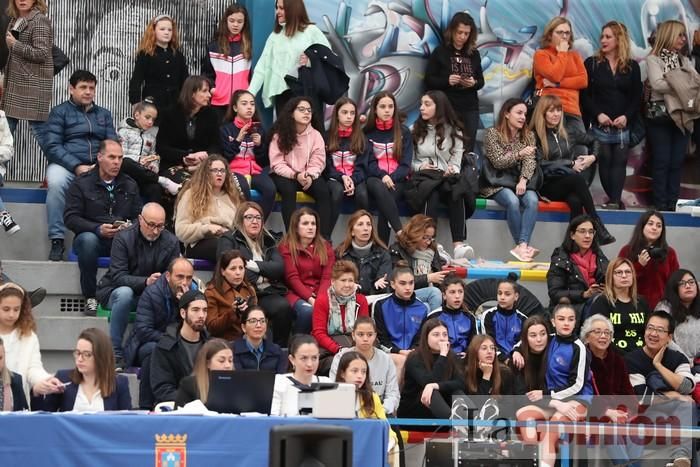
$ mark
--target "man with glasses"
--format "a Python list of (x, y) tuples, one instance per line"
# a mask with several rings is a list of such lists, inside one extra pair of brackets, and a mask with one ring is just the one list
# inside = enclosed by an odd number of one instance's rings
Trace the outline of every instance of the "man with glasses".
[(97, 155), (97, 167), (75, 178), (68, 189), (65, 201), (64, 224), (77, 235), (72, 244), (78, 259), (82, 295), (86, 298), (86, 306), (84, 312), (85, 316), (95, 316), (98, 303), (96, 297), (98, 260), (99, 256), (109, 256), (115, 234), (126, 228), (137, 218), (142, 206), (138, 187), (135, 181), (120, 171), (123, 158), (121, 143), (112, 139), (101, 141)]
[(98, 283), (97, 298), (102, 306), (111, 310), (110, 333), (117, 367), (123, 368), (125, 364), (125, 356), (122, 344), (130, 313), (135, 308), (139, 298), (147, 286), (154, 284), (172, 261), (180, 255), (179, 242), (174, 234), (164, 229), (166, 214), (162, 206), (156, 203), (147, 203), (138, 216), (138, 224), (123, 230), (116, 234), (112, 243), (110, 265), (107, 272)]
[[(627, 353), (624, 358), (630, 374), (630, 382), (636, 394), (642, 397), (642, 402), (651, 406), (643, 415), (654, 421), (657, 414), (667, 417), (684, 415), (690, 417), (687, 413), (684, 414), (680, 411), (691, 409), (693, 400), (690, 396), (695, 386), (688, 359), (682, 353), (669, 348), (675, 327), (675, 319), (665, 311), (657, 310), (649, 315), (645, 327), (643, 348)], [(673, 467), (690, 467), (689, 441), (685, 438), (679, 445), (673, 446), (671, 456)], [(681, 406), (678, 402), (688, 402)]]

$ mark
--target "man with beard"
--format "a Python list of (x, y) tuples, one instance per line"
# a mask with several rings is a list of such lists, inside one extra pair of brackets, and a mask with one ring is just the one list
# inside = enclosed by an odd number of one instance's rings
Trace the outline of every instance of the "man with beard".
[(151, 367), (150, 382), (156, 404), (165, 401), (174, 401), (179, 384), (182, 379), (192, 373), (194, 361), (199, 350), (209, 337), (205, 327), (207, 312), (207, 301), (205, 295), (198, 291), (188, 291), (180, 297), (179, 308), (179, 314), (182, 321), (168, 326), (165, 333), (161, 338), (151, 356)]

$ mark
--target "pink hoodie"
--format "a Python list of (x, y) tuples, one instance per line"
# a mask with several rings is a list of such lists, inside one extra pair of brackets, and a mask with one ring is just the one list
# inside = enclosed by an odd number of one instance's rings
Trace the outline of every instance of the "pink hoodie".
[(319, 177), (325, 168), (326, 159), (325, 150), (325, 144), (321, 133), (309, 125), (305, 131), (297, 135), (297, 143), (289, 154), (283, 154), (278, 146), (278, 134), (274, 135), (270, 143), (269, 152), (270, 166), (272, 172), (286, 178), (293, 179), (296, 173), (307, 172), (312, 175), (314, 179)]

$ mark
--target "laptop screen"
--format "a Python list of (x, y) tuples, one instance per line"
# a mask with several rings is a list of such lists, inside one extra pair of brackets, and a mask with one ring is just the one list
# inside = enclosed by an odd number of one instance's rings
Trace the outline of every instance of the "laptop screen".
[(206, 405), (209, 410), (221, 413), (235, 413), (256, 412), (270, 415), (275, 379), (275, 373), (264, 371), (241, 370), (233, 371), (211, 371), (209, 392)]

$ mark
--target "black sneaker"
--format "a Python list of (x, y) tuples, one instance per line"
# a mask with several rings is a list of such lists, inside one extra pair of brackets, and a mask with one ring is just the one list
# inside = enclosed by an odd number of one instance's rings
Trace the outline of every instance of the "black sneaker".
[(120, 356), (115, 356), (115, 372), (125, 372), (128, 368), (128, 366), (124, 357)]
[(47, 292), (45, 288), (41, 287), (29, 292), (28, 293), (32, 307), (35, 307), (42, 303), (46, 296)]
[(84, 316), (93, 317), (95, 317), (97, 313), (98, 303), (96, 299), (97, 298), (87, 298), (86, 303), (86, 305), (83, 312)]
[(0, 222), (3, 226), (5, 231), (8, 235), (12, 235), (19, 231), (20, 227), (14, 220), (8, 211), (2, 211), (0, 214)]
[(49, 261), (63, 261), (63, 255), (65, 250), (64, 245), (64, 239), (51, 239), (51, 247), (49, 255)]

